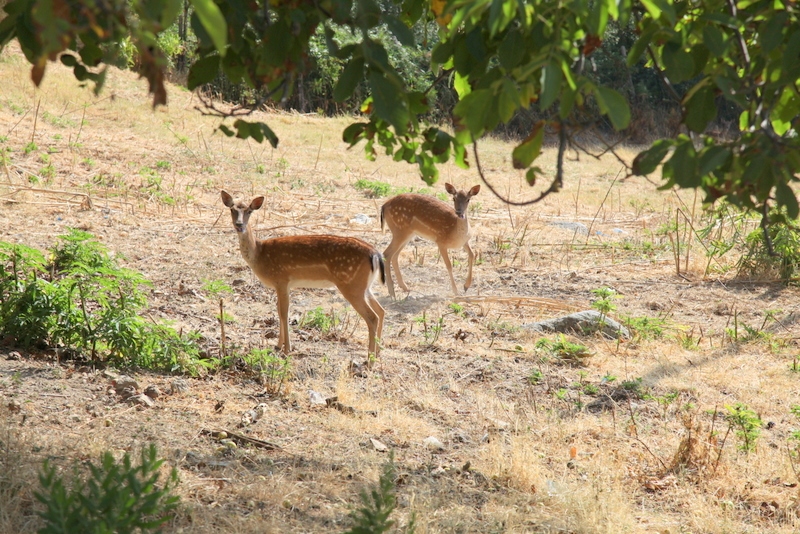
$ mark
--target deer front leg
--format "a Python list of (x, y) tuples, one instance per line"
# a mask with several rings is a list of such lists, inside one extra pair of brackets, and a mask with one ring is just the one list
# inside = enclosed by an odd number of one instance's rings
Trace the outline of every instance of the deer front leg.
[(441, 245), (439, 247), (440, 254), (446, 267), (448, 271), (451, 283), (454, 296), (459, 294), (454, 278), (451, 261), (450, 260), (448, 250), (445, 246)]
[(468, 275), (464, 285), (465, 293), (470, 286), (471, 286), (473, 278), (473, 265), (475, 256), (468, 242), (463, 247), (468, 255)]
[(288, 313), (290, 300), (288, 287), (276, 287), (277, 299), (277, 303), (279, 318), (279, 327), (280, 331), (279, 338), (278, 349), (288, 354), (291, 350), (291, 343), (289, 337)]

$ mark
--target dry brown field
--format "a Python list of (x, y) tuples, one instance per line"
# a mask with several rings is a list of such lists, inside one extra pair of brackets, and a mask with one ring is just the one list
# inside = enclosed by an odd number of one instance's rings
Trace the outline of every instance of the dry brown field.
[[(755, 278), (737, 272), (741, 246), (712, 259), (706, 253), (713, 239), (738, 243), (758, 222), (726, 219), (705, 238), (700, 230), (714, 224), (692, 191), (657, 191), (657, 182), (623, 176), (618, 159), (569, 153), (563, 191), (529, 207), (507, 206), (484, 187), (469, 207), (477, 259), (473, 288), (455, 298), (435, 245), (421, 240), (409, 244), (400, 256), (409, 292), (393, 302), (381, 284), (373, 288), (386, 311), (381, 356), (370, 370), (353, 376), (349, 363), (366, 355), (366, 325), (336, 292), (327, 290), (293, 290), (291, 377), (276, 394), (254, 373), (235, 367), (187, 379), (186, 391), (162, 395), (150, 409), (131, 405), (117, 397), (102, 364), (58, 360), (46, 351), (9, 356), (14, 347), (0, 348), (0, 532), (33, 532), (42, 526), (33, 493), (45, 457), (68, 472), (74, 461), (95, 460), (104, 451), (135, 453), (151, 442), (179, 473), (181, 506), (165, 532), (344, 532), (361, 490), (375, 483), (389, 454), (375, 449), (375, 439), (394, 451), (398, 506), (393, 516), (402, 526), (414, 515), (418, 532), (734, 533), (795, 532), (800, 528), (797, 441), (789, 439), (800, 423), (790, 409), (799, 403), (800, 375), (791, 369), (798, 352), (798, 289), (763, 276)], [(220, 354), (219, 301), (205, 290), (210, 282), (223, 281), (234, 290), (224, 298), (226, 352), (263, 349), (277, 344), (276, 298), (247, 269), (219, 191), (223, 188), (242, 198), (266, 194), (266, 204), (250, 221), (261, 238), (324, 232), (359, 237), (384, 250), (391, 236), (381, 231), (378, 216), (384, 198), (371, 198), (354, 184), (363, 179), (438, 194), (446, 181), (462, 189), (481, 182), (475, 170), (442, 165), (440, 182), (427, 189), (414, 168), (381, 155), (373, 163), (365, 159), (361, 145), (347, 151), (340, 132), (352, 119), (281, 113), (261, 114), (281, 138), (277, 149), (215, 133), (216, 120), (199, 114), (197, 96), (171, 85), (167, 109), (151, 110), (144, 79), (114, 69), (99, 97), (77, 84), (68, 71), (50, 64), (41, 90), (33, 90), (26, 61), (10, 49), (0, 55), (0, 151), (0, 240), (48, 249), (70, 226), (91, 232), (129, 267), (151, 279), (148, 316), (186, 331), (198, 330), (209, 357)], [(590, 308), (596, 288), (616, 290), (614, 318), (652, 319), (664, 325), (660, 337), (645, 330), (622, 342), (595, 335), (568, 336), (589, 352), (579, 363), (558, 359), (536, 345), (543, 337), (522, 325)], [(505, 194), (522, 201), (537, 195), (510, 166), (510, 143), (490, 138), (479, 145), (487, 179)], [(763, 420), (755, 451), (743, 453), (723, 414), (736, 403), (747, 405)], [(204, 430), (227, 429), (280, 446), (276, 450), (244, 445), (227, 452)], [(298, 326), (317, 307), (343, 319), (329, 332)], [(140, 383), (169, 391), (173, 376), (127, 368)], [(309, 391), (338, 398), (345, 411), (311, 404)], [(267, 414), (257, 422), (241, 428), (241, 415), (261, 402)], [(452, 251), (457, 282), (466, 276), (465, 253)], [(539, 164), (548, 176), (555, 170), (555, 149), (550, 146)], [(589, 232), (586, 236), (560, 223), (582, 223)], [(424, 443), (431, 436), (444, 446), (434, 451)], [(627, 159), (637, 152), (631, 147), (620, 149)]]

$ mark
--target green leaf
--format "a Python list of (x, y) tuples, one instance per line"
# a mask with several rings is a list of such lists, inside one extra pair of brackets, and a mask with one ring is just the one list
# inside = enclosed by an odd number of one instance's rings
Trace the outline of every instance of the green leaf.
[(503, 81), (498, 100), (498, 110), (501, 122), (506, 123), (510, 120), (516, 110), (520, 107), (521, 103), (519, 99), (519, 92), (515, 83), (506, 77)]
[(561, 94), (559, 110), (559, 117), (562, 119), (566, 119), (574, 109), (579, 93), (577, 90), (565, 89)]
[(724, 57), (727, 51), (728, 43), (727, 37), (718, 27), (708, 24), (703, 27), (703, 41), (705, 45), (712, 54), (718, 58)]
[(553, 104), (558, 97), (560, 91), (562, 79), (562, 73), (560, 65), (550, 62), (542, 68), (541, 79), (541, 85), (542, 89), (539, 101), (539, 105), (542, 110), (545, 110)]
[(239, 119), (234, 122), (234, 127), (238, 130), (237, 137), (243, 139), (252, 138), (257, 142), (261, 143), (266, 138), (273, 148), (277, 148), (278, 142), (278, 138), (268, 125), (262, 122), (257, 122), (253, 123)]
[(381, 72), (371, 68), (369, 75), (369, 84), (372, 94), (375, 114), (380, 118), (390, 123), (398, 134), (403, 134), (407, 131), (408, 125), (410, 119), (407, 102), (401, 88), (393, 83)]
[(394, 16), (387, 14), (383, 14), (383, 21), (391, 32), (403, 46), (411, 47), (415, 47), (415, 39), (413, 31), (404, 23)]
[(681, 187), (686, 188), (698, 188), (702, 183), (700, 177), (697, 172), (697, 155), (690, 139), (684, 139), (676, 148), (672, 156), (665, 165), (670, 167), (670, 172), (675, 183)]
[(745, 131), (749, 130), (750, 126), (750, 115), (749, 111), (745, 108), (740, 115), (739, 120), (739, 127), (740, 131)]
[(630, 50), (627, 57), (627, 65), (630, 67), (634, 66), (640, 59), (652, 41), (653, 37), (660, 28), (657, 24), (652, 21), (645, 21), (646, 25)]
[(694, 62), (691, 54), (684, 49), (680, 43), (675, 43), (671, 42), (664, 45), (662, 52), (662, 57), (666, 73), (672, 83), (676, 84), (690, 79), (694, 71)]
[(620, 93), (613, 89), (602, 86), (596, 86), (595, 93), (600, 109), (603, 114), (608, 116), (616, 130), (620, 131), (628, 127), (631, 116), (630, 109), (626, 100)]
[(657, 141), (648, 149), (638, 154), (635, 158), (632, 165), (632, 170), (635, 175), (644, 176), (650, 174), (656, 169), (668, 152), (672, 145), (672, 141), (667, 139), (662, 139)]
[(220, 58), (217, 54), (198, 59), (190, 68), (187, 78), (187, 87), (190, 91), (214, 80), (219, 72)]
[(483, 132), (486, 124), (490, 122), (490, 118), (492, 113), (492, 104), (493, 96), (490, 90), (486, 89), (479, 89), (470, 93), (460, 100), (454, 109), (454, 114), (461, 118), (461, 124), (465, 126), (474, 138), (478, 138)]
[(613, 0), (595, 0), (592, 5), (588, 20), (588, 26), (592, 35), (601, 36), (604, 34), (609, 18), (609, 3), (616, 7)]
[(783, 89), (780, 97), (771, 112), (770, 117), (773, 127), (778, 135), (784, 136), (791, 128), (792, 121), (800, 114), (800, 97), (794, 88), (788, 86)]
[(778, 46), (782, 41), (784, 37), (784, 25), (786, 24), (789, 14), (785, 11), (781, 11), (773, 15), (760, 25), (759, 32), (761, 48), (764, 54), (768, 54)]
[(521, 63), (526, 51), (524, 40), (519, 30), (513, 29), (508, 32), (499, 47), (497, 56), (502, 67), (509, 71), (517, 66)]
[(516, 0), (492, 0), (489, 15), (489, 20), (488, 25), (491, 38), (502, 32), (514, 18), (516, 10)]
[(776, 184), (776, 197), (778, 204), (786, 207), (789, 218), (793, 219), (797, 219), (800, 214), (800, 206), (798, 205), (798, 201), (792, 188), (783, 180), (778, 180)]
[(796, 30), (789, 38), (786, 44), (783, 54), (783, 67), (787, 74), (790, 74), (800, 63), (800, 30)]
[(169, 28), (174, 22), (181, 11), (183, 6), (183, 0), (165, 0), (163, 9), (161, 13), (160, 22), (162, 28)]
[(208, 34), (220, 55), (224, 57), (227, 45), (227, 23), (218, 6), (211, 0), (189, 0), (195, 11), (203, 27)]
[(536, 184), (537, 174), (541, 172), (541, 169), (538, 167), (532, 167), (527, 170), (525, 177), (527, 184), (532, 187)]
[(719, 146), (711, 146), (701, 151), (698, 163), (698, 173), (702, 176), (708, 175), (719, 169), (730, 162), (732, 155), (730, 148)]
[(354, 57), (348, 63), (343, 70), (338, 80), (333, 92), (333, 96), (335, 101), (341, 102), (351, 96), (360, 82), (364, 77), (364, 70), (365, 62), (363, 57)]
[(77, 65), (77, 61), (76, 57), (70, 54), (65, 53), (60, 56), (60, 60), (62, 64), (69, 67), (73, 67)]
[(516, 169), (523, 169), (528, 168), (531, 164), (541, 153), (541, 148), (544, 137), (544, 121), (539, 121), (534, 126), (533, 130), (527, 138), (513, 149), (512, 154), (513, 167)]
[(453, 54), (454, 50), (454, 44), (452, 39), (448, 39), (441, 42), (433, 49), (431, 57), (432, 63), (440, 65), (449, 61)]
[(467, 95), (472, 92), (472, 89), (467, 76), (459, 74), (460, 73), (456, 71), (454, 75), (453, 84), (459, 99), (463, 99)]
[(684, 102), (684, 112), (683, 121), (690, 130), (698, 133), (702, 133), (710, 122), (717, 116), (717, 108), (715, 104), (714, 92), (713, 87), (706, 83), (708, 79), (704, 79), (698, 84), (704, 84), (699, 89), (690, 91), (687, 96)]

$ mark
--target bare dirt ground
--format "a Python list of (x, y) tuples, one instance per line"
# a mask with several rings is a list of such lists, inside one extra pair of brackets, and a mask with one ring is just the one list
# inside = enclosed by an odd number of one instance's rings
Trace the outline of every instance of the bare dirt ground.
[[(735, 278), (735, 253), (708, 261), (702, 240), (686, 228), (709, 225), (693, 193), (658, 192), (645, 180), (618, 181), (619, 162), (572, 155), (565, 190), (532, 207), (508, 207), (484, 188), (471, 204), (474, 249), (479, 255), (473, 288), (455, 299), (435, 245), (420, 240), (408, 245), (400, 259), (411, 293), (393, 302), (382, 285), (373, 289), (387, 311), (380, 359), (371, 371), (352, 377), (348, 364), (366, 355), (366, 326), (334, 291), (296, 289), (292, 295), (292, 377), (280, 395), (268, 395), (253, 375), (233, 369), (186, 380), (187, 390), (170, 393), (174, 376), (55, 360), (51, 355), (0, 347), (0, 472), (0, 532), (33, 532), (42, 524), (35, 516), (35, 471), (46, 457), (67, 469), (73, 460), (96, 459), (103, 450), (135, 452), (151, 442), (180, 474), (182, 506), (167, 532), (342, 532), (361, 489), (375, 482), (388, 455), (374, 447), (372, 438), (393, 449), (398, 470), (396, 519), (404, 525), (414, 513), (419, 532), (795, 532), (798, 526), (798, 480), (788, 437), (797, 426), (798, 376), (789, 369), (797, 351), (798, 290), (793, 286)], [(422, 190), (414, 169), (383, 156), (366, 161), (360, 146), (348, 151), (339, 136), (349, 120), (281, 113), (262, 115), (282, 139), (277, 149), (224, 137), (196, 110), (193, 96), (174, 86), (168, 110), (151, 111), (142, 80), (116, 70), (97, 99), (53, 65), (40, 91), (33, 91), (23, 59), (9, 50), (0, 55), (0, 149), (8, 149), (0, 180), (0, 240), (48, 249), (71, 226), (89, 231), (153, 283), (148, 314), (183, 329), (201, 331), (206, 352), (215, 357), (220, 351), (219, 301), (206, 290), (209, 281), (225, 281), (234, 291), (225, 297), (226, 350), (244, 352), (276, 345), (276, 299), (245, 267), (219, 189), (244, 198), (265, 194), (268, 201), (252, 222), (261, 237), (327, 232), (358, 237), (383, 250), (391, 239), (377, 220), (382, 199), (372, 199), (353, 185), (362, 178)], [(561, 364), (535, 347), (541, 337), (521, 325), (591, 307), (592, 290), (606, 286), (618, 292), (615, 315), (666, 320), (665, 335), (655, 339), (610, 340), (595, 336), (569, 337), (591, 350), (582, 367)], [(511, 145), (491, 139), (480, 146), (487, 177), (515, 200), (536, 196), (507, 162)], [(764, 423), (756, 452), (741, 454), (718, 412), (739, 401), (758, 412)], [(111, 386), (112, 373), (123, 371), (165, 392), (150, 409), (124, 403)], [(225, 452), (204, 430), (227, 429), (280, 446), (277, 451), (247, 445)], [(345, 318), (330, 334), (297, 326), (304, 314), (319, 306)], [(477, 172), (446, 165), (430, 194), (442, 192), (444, 180), (463, 188), (478, 183)], [(725, 331), (746, 325), (763, 334), (758, 342), (734, 343)], [(354, 412), (313, 405), (308, 391), (337, 397)], [(266, 415), (248, 427), (239, 427), (242, 413), (264, 402)], [(725, 240), (755, 224), (732, 222), (716, 227)], [(465, 253), (454, 251), (456, 281), (466, 277)], [(636, 385), (637, 395), (618, 395), (622, 382)], [(545, 153), (544, 171), (553, 173), (553, 149)], [(681, 243), (681, 275), (676, 274), (675, 245)], [(444, 447), (433, 451), (423, 441), (433, 435)], [(587, 236), (562, 223), (581, 223), (590, 231)]]

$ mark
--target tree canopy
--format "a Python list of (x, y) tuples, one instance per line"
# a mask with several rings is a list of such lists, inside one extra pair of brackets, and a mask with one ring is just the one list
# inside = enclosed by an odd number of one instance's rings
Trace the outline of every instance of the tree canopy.
[[(645, 59), (682, 108), (679, 130), (639, 153), (627, 173), (646, 176), (661, 167), (664, 187), (700, 188), (708, 202), (723, 198), (740, 207), (763, 213), (762, 224), (797, 217), (800, 211), (793, 187), (800, 165), (797, 129), (800, 112), (800, 25), (796, 3), (786, 0), (340, 0), (8, 0), (0, 27), (0, 47), (16, 39), (31, 65), (32, 82), (40, 84), (50, 60), (72, 67), (76, 79), (102, 87), (106, 66), (113, 63), (124, 41), (138, 49), (138, 69), (148, 79), (154, 105), (166, 104), (165, 75), (166, 61), (157, 37), (187, 12), (198, 42), (188, 74), (189, 89), (201, 87), (223, 72), (228, 79), (262, 91), (263, 99), (282, 100), (291, 95), (296, 79), (310, 68), (309, 43), (316, 34), (324, 37), (328, 53), (346, 64), (333, 88), (336, 100), (346, 99), (363, 83), (370, 91), (362, 106), (363, 116), (343, 130), (343, 139), (352, 145), (363, 142), (368, 157), (376, 157), (379, 149), (395, 159), (417, 164), (423, 179), (432, 184), (438, 177), (437, 164), (453, 159), (458, 165), (480, 167), (476, 141), (519, 113), (535, 106), (542, 117), (513, 148), (510, 160), (537, 192), (534, 201), (562, 188), (564, 151), (581, 131), (598, 127), (597, 116), (623, 135), (630, 122), (636, 87), (620, 91), (594, 81), (585, 71), (597, 50), (606, 45), (609, 27), (632, 28), (636, 39), (625, 53), (629, 66)], [(405, 47), (419, 46), (420, 37), (411, 29), (416, 23), (435, 20), (438, 40), (429, 57), (435, 83), (425, 90), (413, 89), (376, 34), (380, 27)], [(278, 136), (267, 124), (246, 119), (251, 108), (220, 109), (208, 101), (208, 111), (221, 117), (220, 129), (228, 135), (278, 144)], [(453, 129), (431, 122), (429, 93), (438, 83), (454, 88), (459, 100), (453, 109)], [(558, 170), (541, 185), (542, 171), (535, 165), (547, 131), (558, 135)], [(724, 138), (708, 132), (722, 99), (739, 112), (738, 130)], [(333, 35), (344, 27), (354, 38), (344, 46)]]

